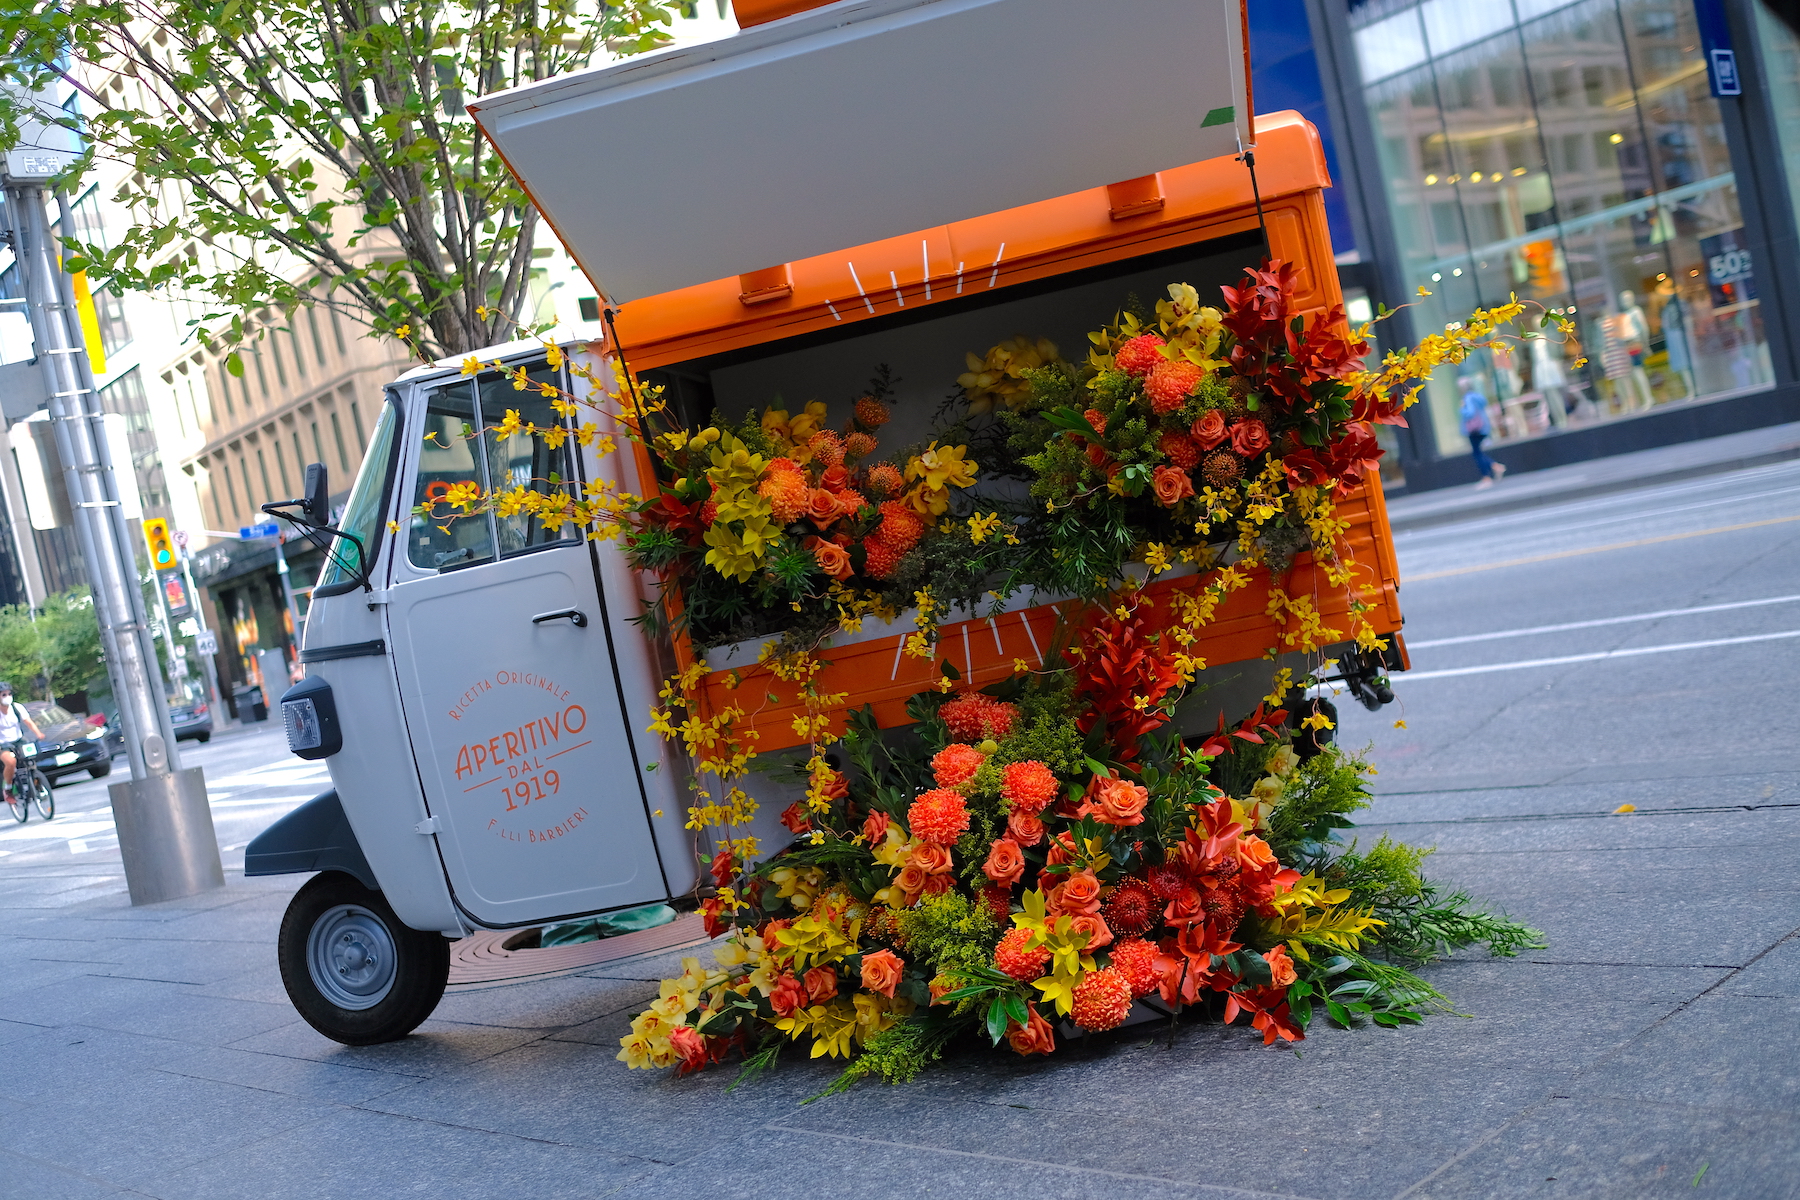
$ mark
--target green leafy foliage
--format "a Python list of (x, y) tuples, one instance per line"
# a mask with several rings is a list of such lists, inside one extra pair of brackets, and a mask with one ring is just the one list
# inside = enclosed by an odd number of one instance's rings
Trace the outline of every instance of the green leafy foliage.
[[(605, 50), (630, 55), (665, 44), (677, 5), (649, 0), (598, 3), (563, 0), (523, 7), (478, 0), (311, 4), (296, 0), (158, 5), (151, 38), (144, 9), (103, 0), (70, 0), (56, 5), (11, 4), (0, 12), (0, 34), (9, 48), (0, 77), (28, 92), (48, 83), (74, 60), (76, 77), (101, 81), (117, 72), (134, 80), (123, 92), (82, 89), (81, 108), (59, 119), (83, 135), (92, 155), (70, 168), (70, 185), (101, 155), (134, 168), (118, 197), (133, 212), (130, 226), (110, 230), (110, 244), (79, 243), (68, 265), (115, 289), (180, 290), (210, 306), (199, 324), (230, 342), (248, 335), (249, 313), (325, 301), (381, 334), (409, 323), (426, 358), (458, 354), (512, 337), (504, 319), (520, 317), (531, 281), (537, 212), (465, 111), (467, 99), (588, 66)], [(17, 134), (21, 99), (0, 98), (0, 137)]]
[(20, 697), (43, 698), (44, 689), (34, 682), (47, 675), (50, 691), (57, 695), (86, 690), (105, 679), (105, 668), (98, 625), (89, 591), (84, 587), (49, 596), (35, 615), (24, 606), (0, 608), (0, 677), (13, 683)]
[[(1352, 827), (1348, 815), (1370, 805), (1366, 760), (1331, 745), (1296, 768), (1270, 818), (1268, 841), (1277, 857), (1287, 861), (1308, 847), (1331, 841), (1337, 830)], [(1256, 771), (1267, 758), (1267, 750), (1257, 757), (1256, 747), (1240, 746), (1225, 758), (1226, 763), (1242, 754), (1247, 761), (1254, 759)], [(1233, 785), (1243, 786), (1239, 780), (1227, 778), (1220, 784), (1234, 794)]]

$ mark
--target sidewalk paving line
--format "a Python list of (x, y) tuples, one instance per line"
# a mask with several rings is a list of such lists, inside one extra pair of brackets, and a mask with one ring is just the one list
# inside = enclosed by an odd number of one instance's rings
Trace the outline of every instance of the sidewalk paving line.
[(1625, 649), (1506, 663), (1422, 672), (1406, 672), (1393, 677), (1392, 682), (1410, 682), (1596, 661), (1795, 638), (1800, 638), (1800, 629), (1770, 633), (1649, 647)]
[(1562, 559), (1606, 551), (1617, 550), (1792, 522), (1800, 520), (1800, 515), (1792, 515), (1701, 530), (1535, 556), (1401, 577), (1402, 584), (1419, 582), (1522, 565)]

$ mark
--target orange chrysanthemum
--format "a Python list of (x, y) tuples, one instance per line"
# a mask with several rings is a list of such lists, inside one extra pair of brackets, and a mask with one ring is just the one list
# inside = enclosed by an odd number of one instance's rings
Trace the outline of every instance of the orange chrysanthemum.
[(1086, 409), (1083, 415), (1097, 434), (1104, 434), (1106, 429), (1106, 417), (1098, 409)]
[(909, 809), (907, 823), (912, 836), (948, 847), (969, 830), (970, 816), (963, 797), (957, 792), (948, 788), (938, 788), (927, 792), (915, 799)]
[(1185, 360), (1169, 361), (1165, 360), (1154, 366), (1145, 380), (1144, 389), (1157, 413), (1167, 413), (1179, 409), (1205, 376), (1199, 367)]
[(903, 556), (902, 552), (871, 538), (865, 541), (865, 573), (874, 579), (886, 579), (892, 574)]
[(806, 511), (810, 492), (805, 476), (797, 470), (782, 470), (770, 469), (758, 488), (759, 493), (770, 500), (774, 522), (780, 525), (790, 524)]
[(995, 965), (998, 970), (1021, 982), (1029, 982), (1041, 978), (1052, 954), (1047, 946), (1040, 946), (1035, 949), (1027, 949), (1024, 945), (1031, 935), (1029, 930), (1021, 928), (1010, 929), (1000, 940), (995, 951)]
[(889, 500), (880, 505), (882, 522), (871, 535), (871, 539), (878, 540), (903, 553), (913, 547), (924, 533), (925, 523), (922, 517), (903, 502), (896, 500)]
[(1006, 765), (1002, 772), (1001, 795), (1009, 802), (1012, 812), (1035, 814), (1042, 812), (1060, 793), (1060, 783), (1044, 763), (1036, 760), (1026, 760)]
[(1130, 1010), (1132, 1002), (1132, 985), (1124, 973), (1114, 967), (1106, 967), (1086, 974), (1073, 989), (1070, 1017), (1076, 1025), (1087, 1030), (1100, 1031), (1116, 1028), (1123, 1023)]
[(1159, 989), (1161, 977), (1155, 965), (1159, 951), (1156, 945), (1141, 938), (1133, 937), (1117, 942), (1110, 950), (1111, 966), (1126, 978), (1133, 998), (1141, 997)]
[(968, 781), (985, 762), (987, 756), (971, 746), (957, 743), (953, 743), (932, 757), (932, 767), (936, 781), (941, 788), (956, 788)]
[(1139, 378), (1147, 377), (1158, 364), (1167, 361), (1160, 352), (1160, 348), (1165, 344), (1162, 338), (1155, 334), (1146, 333), (1128, 340), (1120, 347), (1115, 356), (1115, 363), (1120, 370)]

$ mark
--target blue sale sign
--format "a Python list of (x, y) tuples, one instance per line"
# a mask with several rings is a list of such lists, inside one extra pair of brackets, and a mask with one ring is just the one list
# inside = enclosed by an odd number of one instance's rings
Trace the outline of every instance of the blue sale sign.
[(1723, 308), (1743, 304), (1756, 299), (1752, 254), (1744, 243), (1743, 230), (1739, 227), (1713, 236), (1700, 239), (1699, 244), (1713, 306)]

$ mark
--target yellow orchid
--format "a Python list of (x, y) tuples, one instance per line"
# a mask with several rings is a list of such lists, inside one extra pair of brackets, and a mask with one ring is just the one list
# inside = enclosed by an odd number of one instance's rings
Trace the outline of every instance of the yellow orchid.
[(967, 488), (974, 484), (978, 464), (966, 458), (967, 446), (939, 446), (934, 440), (924, 452), (914, 457), (907, 466), (905, 474), (908, 480), (922, 481), (926, 488), (940, 490), (950, 486)]

